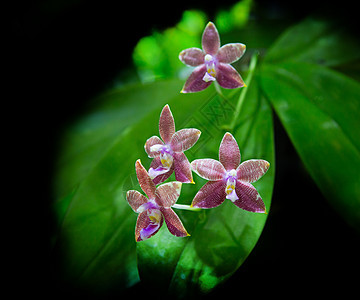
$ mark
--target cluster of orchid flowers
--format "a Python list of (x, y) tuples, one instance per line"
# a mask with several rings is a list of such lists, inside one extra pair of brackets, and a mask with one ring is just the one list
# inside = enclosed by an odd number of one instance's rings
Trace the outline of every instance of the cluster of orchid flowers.
[[(198, 140), (201, 133), (199, 129), (189, 128), (175, 131), (175, 122), (169, 106), (165, 105), (161, 113), (159, 123), (159, 131), (161, 139), (157, 136), (152, 136), (146, 142), (144, 147), (148, 157), (153, 159), (148, 172), (138, 159), (135, 164), (137, 178), (141, 188), (146, 196), (135, 190), (128, 191), (126, 197), (130, 206), (138, 215), (135, 231), (135, 241), (141, 241), (146, 240), (158, 232), (163, 224), (164, 220), (170, 233), (178, 237), (185, 237), (189, 235), (177, 214), (173, 211), (172, 207), (181, 209), (181, 205), (176, 204), (181, 192), (182, 183), (194, 183), (192, 172), (209, 181), (197, 192), (189, 208), (207, 209), (214, 208), (220, 205), (227, 199), (240, 208), (251, 212), (266, 213), (265, 205), (260, 195), (252, 184), (263, 176), (267, 171), (270, 165), (266, 160), (253, 159), (242, 162), (238, 145), (232, 133), (226, 132), (219, 146), (219, 160), (211, 159), (196, 159), (190, 163), (184, 152), (192, 147)], [(239, 43), (227, 44), (220, 48), (220, 39), (215, 25), (209, 22), (204, 31), (202, 38), (202, 44), (203, 50), (196, 48), (189, 48), (180, 53), (179, 58), (185, 64), (196, 67), (186, 82), (181, 92), (186, 93), (203, 90), (216, 80), (223, 88), (236, 88), (246, 86), (240, 75), (230, 64), (239, 59), (245, 53), (245, 45)], [(164, 183), (174, 172), (176, 181)]]

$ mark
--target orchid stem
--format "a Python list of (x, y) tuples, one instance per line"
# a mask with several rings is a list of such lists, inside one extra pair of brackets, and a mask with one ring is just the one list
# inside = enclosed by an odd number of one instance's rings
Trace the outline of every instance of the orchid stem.
[(220, 86), (216, 80), (214, 83), (215, 89), (219, 96), (225, 100), (229, 100), (227, 98), (223, 93)]
[(200, 211), (203, 209), (199, 208), (195, 208), (188, 205), (179, 204), (176, 204), (172, 205), (172, 208), (175, 208), (185, 210), (196, 211)]
[(257, 52), (252, 55), (249, 67), (249, 72), (245, 82), (247, 84), (245, 88), (243, 88), (241, 92), (234, 112), (234, 116), (232, 121), (230, 125), (230, 130), (234, 130), (236, 123), (237, 120), (239, 116), (249, 87), (251, 83), (256, 66), (257, 62), (258, 54)]

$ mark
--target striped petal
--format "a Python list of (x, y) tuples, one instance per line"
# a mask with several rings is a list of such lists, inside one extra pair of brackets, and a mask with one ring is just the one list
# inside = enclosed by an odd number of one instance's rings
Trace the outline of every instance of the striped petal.
[(156, 187), (155, 185), (148, 174), (148, 173), (141, 163), (140, 159), (138, 160), (137, 160), (135, 165), (137, 177), (141, 188), (145, 193), (148, 197), (149, 199), (153, 199), (155, 197), (155, 193)]
[(143, 195), (139, 192), (135, 190), (129, 190), (126, 194), (126, 198), (129, 204), (134, 211), (135, 212), (137, 212), (138, 208), (142, 205), (148, 202), (148, 199)]
[(221, 142), (219, 149), (219, 159), (223, 166), (225, 167), (226, 171), (231, 171), (229, 170), (235, 169), (239, 166), (241, 157), (240, 155), (240, 151), (237, 143), (235, 139), (230, 132), (226, 132)]
[(212, 181), (216, 181), (221, 180), (223, 179), (226, 172), (224, 167), (219, 161), (212, 159), (196, 159), (198, 160), (194, 160), (191, 164), (193, 171), (203, 178)]
[(236, 183), (236, 188), (235, 188), (237, 196), (239, 197), (239, 199), (232, 202), (238, 207), (247, 211), (261, 213), (266, 213), (266, 210), (265, 205), (260, 195), (257, 191), (254, 186), (249, 183), (244, 182), (240, 182), (239, 179)]
[(226, 195), (225, 190), (226, 184), (225, 182), (221, 180), (222, 181), (210, 181), (205, 184), (198, 192), (195, 196), (193, 200), (191, 205), (192, 207), (208, 209), (208, 208), (212, 208), (216, 207), (220, 205), (225, 201)]
[(160, 209), (164, 217), (167, 227), (171, 234), (177, 237), (184, 237), (189, 236), (189, 235), (182, 223), (180, 219), (174, 211), (170, 208), (165, 208), (161, 207)]
[(169, 105), (165, 105), (161, 113), (159, 121), (159, 132), (161, 137), (165, 143), (169, 143), (173, 134), (175, 133), (175, 125), (173, 116), (171, 111)]
[(200, 136), (201, 132), (200, 130), (192, 128), (188, 129), (183, 129), (178, 131), (172, 136), (170, 144), (171, 149), (176, 152), (181, 152), (185, 151), (189, 149), (196, 143)]
[(211, 81), (207, 82), (204, 81), (203, 78), (207, 70), (206, 66), (204, 64), (195, 68), (188, 78), (182, 90), (181, 89), (181, 93), (189, 93), (198, 92), (203, 90), (208, 87), (211, 83)]
[(173, 161), (175, 176), (176, 180), (185, 183), (194, 183), (191, 168), (191, 166), (185, 154), (181, 152), (177, 152), (179, 153), (174, 153), (174, 163)]
[(160, 215), (159, 216), (159, 221), (157, 222), (152, 222), (149, 216), (149, 212), (148, 211), (144, 211), (138, 215), (137, 221), (135, 229), (135, 239), (137, 242), (145, 240), (151, 237), (157, 233), (161, 227), (163, 223), (163, 217), (159, 211)]
[(156, 145), (162, 146), (163, 144), (163, 143), (160, 138), (156, 136), (151, 136), (146, 142), (144, 146), (145, 150), (148, 155), (149, 158), (153, 158), (159, 155), (160, 155), (161, 149), (160, 151), (160, 147), (152, 147)]
[(240, 43), (230, 43), (221, 47), (218, 52), (216, 56), (218, 62), (223, 63), (230, 64), (240, 59), (243, 55), (245, 53), (246, 47), (244, 44)]
[(203, 33), (202, 40), (202, 47), (206, 54), (215, 55), (218, 51), (220, 47), (220, 39), (219, 34), (215, 25), (211, 22), (209, 22), (205, 28)]
[(168, 208), (175, 204), (180, 195), (182, 184), (183, 183), (179, 182), (174, 181), (176, 182), (171, 182), (163, 184), (157, 187), (156, 192), (156, 196), (155, 200), (159, 206), (163, 207)]
[(216, 79), (220, 86), (227, 89), (232, 89), (241, 87), (245, 86), (245, 84), (239, 73), (230, 65), (229, 64), (219, 63), (216, 67)]
[(254, 182), (260, 179), (268, 170), (270, 166), (269, 162), (268, 162), (264, 160), (252, 159), (253, 160), (248, 160), (241, 163), (239, 167), (237, 169), (237, 176), (238, 180), (243, 181), (250, 183)]
[(180, 52), (179, 57), (180, 61), (187, 65), (192, 66), (198, 66), (202, 64), (204, 64), (204, 58), (205, 54), (204, 53), (201, 49), (193, 47), (194, 48), (189, 48), (184, 50)]

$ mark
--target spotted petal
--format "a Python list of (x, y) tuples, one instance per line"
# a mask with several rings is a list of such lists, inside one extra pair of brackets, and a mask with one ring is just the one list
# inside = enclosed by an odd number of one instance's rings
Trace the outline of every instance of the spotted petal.
[(219, 161), (212, 159), (196, 159), (198, 160), (194, 160), (191, 164), (192, 170), (196, 173), (201, 177), (208, 180), (213, 181), (222, 180), (226, 172), (223, 166)]
[(181, 93), (189, 93), (198, 92), (203, 90), (208, 87), (211, 83), (211, 81), (207, 82), (204, 81), (203, 78), (207, 70), (206, 66), (204, 64), (195, 68), (188, 78), (182, 90), (181, 89)]
[(245, 53), (246, 47), (244, 44), (240, 43), (230, 43), (225, 45), (220, 48), (216, 57), (219, 62), (222, 63), (230, 64), (240, 59), (243, 55)]
[(156, 187), (155, 185), (149, 176), (148, 173), (141, 163), (141, 161), (137, 160), (135, 165), (137, 177), (141, 188), (145, 193), (148, 197), (149, 199), (153, 199), (155, 197), (155, 193)]
[(189, 48), (184, 50), (180, 52), (179, 57), (180, 61), (187, 65), (192, 66), (198, 66), (202, 64), (204, 64), (204, 58), (205, 54), (204, 53), (201, 49), (197, 48), (193, 47), (195, 48)]
[(148, 202), (148, 199), (143, 195), (139, 192), (135, 190), (129, 190), (126, 194), (126, 198), (129, 204), (134, 211), (135, 212), (137, 212), (138, 208), (142, 205)]
[(193, 200), (191, 205), (192, 207), (208, 209), (209, 208), (213, 208), (218, 206), (224, 202), (226, 197), (225, 189), (226, 185), (225, 181), (220, 180), (222, 181), (210, 181), (205, 184), (198, 192), (195, 196)]
[(170, 208), (165, 208), (161, 207), (160, 209), (165, 219), (166, 224), (171, 234), (177, 237), (184, 237), (189, 236), (189, 235), (182, 223), (180, 219), (174, 211)]
[(206, 54), (215, 55), (218, 51), (220, 47), (220, 39), (216, 26), (211, 22), (209, 22), (204, 30), (202, 38), (202, 47)]
[(156, 196), (155, 200), (159, 206), (163, 207), (168, 208), (175, 204), (180, 195), (182, 184), (183, 183), (179, 182), (174, 181), (176, 182), (171, 182), (163, 184), (157, 187), (156, 192)]
[(227, 89), (232, 89), (241, 87), (245, 86), (245, 84), (239, 73), (230, 65), (229, 64), (219, 63), (216, 67), (216, 79), (220, 86)]
[(176, 152), (181, 152), (185, 151), (189, 149), (196, 143), (200, 136), (201, 132), (200, 130), (192, 128), (188, 128), (190, 129), (182, 129), (176, 132), (172, 137), (170, 144), (172, 150)]
[(235, 189), (236, 193), (239, 198), (238, 200), (233, 201), (234, 204), (242, 209), (246, 210), (247, 211), (261, 213), (266, 213), (265, 205), (260, 195), (257, 191), (254, 186), (249, 183), (243, 182), (239, 182), (241, 181), (237, 180)]
[(229, 171), (238, 167), (240, 163), (240, 151), (237, 143), (235, 139), (230, 132), (226, 132), (221, 142), (219, 149), (219, 159), (227, 171)]
[(239, 167), (237, 169), (237, 177), (240, 181), (244, 181), (250, 183), (254, 182), (258, 180), (266, 173), (269, 168), (270, 165), (268, 161), (263, 160), (251, 159), (253, 160), (248, 160), (241, 163)]
[(175, 125), (173, 116), (171, 111), (169, 107), (169, 105), (165, 105), (161, 113), (159, 121), (159, 132), (161, 137), (165, 143), (169, 143), (173, 134), (175, 133)]

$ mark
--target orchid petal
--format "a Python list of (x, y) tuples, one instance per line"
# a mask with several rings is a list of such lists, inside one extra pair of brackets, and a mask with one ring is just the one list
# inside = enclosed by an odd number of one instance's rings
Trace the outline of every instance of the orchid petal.
[(157, 187), (156, 192), (156, 196), (155, 200), (159, 206), (167, 208), (169, 208), (174, 204), (175, 204), (180, 195), (182, 184), (181, 182), (175, 182), (166, 183), (161, 185)]
[(150, 199), (154, 198), (155, 197), (155, 193), (156, 187), (145, 168), (142, 165), (140, 160), (137, 160), (135, 165), (137, 177), (141, 188), (145, 193), (148, 197)]
[[(159, 155), (160, 155), (160, 146), (164, 145), (160, 138), (156, 136), (151, 136), (146, 142), (144, 146), (145, 150), (148, 155), (149, 158), (153, 158)], [(155, 145), (159, 145), (159, 147), (158, 148), (154, 148)]]
[(218, 52), (216, 56), (218, 62), (223, 63), (229, 64), (233, 63), (241, 58), (245, 52), (246, 48), (245, 44), (239, 43), (230, 43), (221, 47)]
[(191, 170), (191, 166), (185, 154), (181, 152), (177, 152), (179, 153), (174, 153), (174, 163), (173, 161), (175, 176), (176, 180), (185, 183), (194, 183), (192, 174)]
[(209, 22), (204, 30), (202, 37), (202, 47), (206, 54), (208, 54), (215, 55), (218, 51), (220, 47), (220, 39), (216, 26), (211, 22)]
[(165, 143), (169, 143), (173, 134), (175, 133), (175, 125), (173, 116), (169, 107), (169, 105), (165, 105), (161, 113), (159, 121), (159, 129), (160, 135), (163, 140)]
[(196, 143), (200, 136), (201, 132), (200, 130), (192, 128), (188, 129), (182, 129), (178, 131), (172, 136), (170, 144), (171, 149), (176, 152), (181, 152), (185, 151), (189, 149)]
[(245, 84), (239, 73), (230, 65), (229, 64), (219, 63), (216, 67), (216, 79), (220, 86), (227, 89), (232, 89), (241, 87), (245, 86)]
[(209, 181), (201, 188), (195, 196), (193, 200), (191, 205), (192, 207), (208, 209), (208, 208), (212, 208), (216, 207), (220, 205), (225, 201), (226, 195), (225, 191), (226, 183), (223, 181)]
[(189, 236), (189, 235), (182, 223), (180, 219), (174, 211), (170, 208), (165, 208), (161, 207), (160, 209), (165, 219), (166, 224), (171, 234), (177, 237), (184, 237)]
[(160, 166), (155, 169), (151, 168), (153, 167), (150, 168), (148, 173), (151, 179), (153, 179), (159, 176), (160, 175), (167, 173), (170, 169), (169, 167)]
[(235, 188), (237, 196), (239, 197), (239, 199), (232, 202), (238, 207), (247, 211), (260, 213), (264, 213), (266, 212), (265, 205), (260, 195), (257, 191), (254, 186), (249, 183), (244, 182), (240, 182), (238, 179), (236, 183), (236, 188)]
[[(170, 177), (174, 170), (174, 165), (173, 163), (169, 170), (165, 173), (159, 175), (154, 178), (153, 177), (153, 182), (155, 185), (159, 184), (163, 182)], [(157, 158), (154, 158), (150, 165), (150, 169), (156, 169), (160, 166), (162, 166), (160, 157), (155, 157)]]
[(219, 159), (222, 164), (223, 164), (224, 168), (228, 171), (235, 169), (239, 166), (241, 157), (240, 155), (240, 151), (237, 143), (235, 139), (230, 132), (226, 132), (221, 142), (219, 149)]
[(266, 173), (269, 168), (270, 165), (268, 161), (256, 159), (251, 159), (253, 160), (248, 160), (241, 163), (237, 169), (237, 176), (238, 180), (243, 181), (250, 183), (254, 182), (258, 180)]
[(137, 221), (135, 229), (135, 240), (138, 242), (149, 238), (158, 232), (158, 231), (161, 227), (163, 223), (163, 217), (160, 213), (160, 221), (155, 223), (151, 222), (151, 221), (148, 215), (148, 211), (144, 211), (138, 215)]
[(138, 208), (142, 205), (148, 202), (148, 199), (143, 195), (139, 192), (135, 190), (129, 190), (126, 194), (126, 198), (129, 204), (134, 211), (135, 212), (137, 212)]
[(187, 65), (191, 66), (195, 66), (193, 67), (200, 65), (204, 63), (204, 58), (205, 54), (204, 53), (201, 49), (193, 47), (194, 48), (189, 48), (184, 50), (180, 52), (179, 57), (180, 61)]
[(196, 159), (198, 160), (194, 160), (191, 164), (193, 171), (201, 177), (205, 179), (213, 181), (222, 180), (224, 177), (226, 171), (222, 164), (218, 161), (213, 159)]
[(203, 78), (207, 70), (206, 66), (205, 65), (201, 65), (197, 67), (196, 67), (192, 73), (190, 75), (181, 91), (181, 93), (189, 93), (198, 92), (203, 90), (208, 87), (211, 83), (211, 81), (207, 82), (204, 81)]

